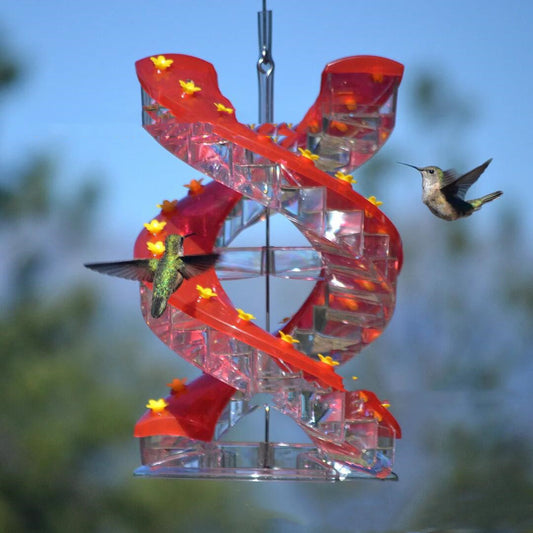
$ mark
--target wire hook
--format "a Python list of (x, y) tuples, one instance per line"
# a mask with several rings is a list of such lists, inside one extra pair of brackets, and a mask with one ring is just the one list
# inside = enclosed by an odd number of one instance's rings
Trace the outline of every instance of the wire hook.
[(259, 123), (269, 123), (273, 122), (273, 78), (275, 65), (271, 54), (272, 44), (272, 11), (266, 9), (266, 0), (262, 1), (262, 11), (258, 12), (258, 22), (259, 58), (257, 62), (257, 66), (259, 90)]

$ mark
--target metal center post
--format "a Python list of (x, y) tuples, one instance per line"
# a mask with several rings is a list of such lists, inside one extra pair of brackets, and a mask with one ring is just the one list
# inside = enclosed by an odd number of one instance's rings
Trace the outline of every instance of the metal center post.
[[(258, 119), (260, 124), (273, 122), (273, 96), (274, 62), (271, 55), (272, 41), (272, 11), (266, 9), (266, 0), (262, 1), (262, 11), (258, 12), (258, 24), (259, 58), (257, 62), (258, 84)], [(265, 244), (264, 248), (265, 258), (265, 330), (270, 332), (270, 275), (271, 271), (270, 256), (270, 207), (266, 206), (265, 211)], [(264, 440), (260, 445), (261, 461), (263, 468), (270, 468), (272, 463), (269, 434), (270, 418), (270, 407), (265, 404), (264, 409), (265, 420), (264, 433)]]
[[(271, 55), (272, 39), (272, 11), (266, 9), (266, 0), (262, 1), (262, 11), (258, 12), (258, 28), (259, 50), (259, 58), (257, 62), (258, 84), (258, 115), (260, 124), (273, 122), (273, 92), (274, 70), (274, 62)], [(265, 210), (265, 221), (266, 225), (265, 236), (265, 329), (270, 332), (270, 274), (271, 270), (270, 259), (270, 208), (267, 206)]]

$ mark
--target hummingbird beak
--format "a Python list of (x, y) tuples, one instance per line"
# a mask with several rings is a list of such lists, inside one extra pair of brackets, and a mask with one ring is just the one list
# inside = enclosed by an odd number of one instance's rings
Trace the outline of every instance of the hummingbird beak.
[(408, 166), (415, 169), (419, 171), (421, 171), (421, 168), (418, 167), (414, 165), (401, 162), (397, 162), (398, 164), (402, 164), (403, 165)]
[(195, 232), (193, 232), (180, 236), (184, 239), (186, 239), (188, 237), (192, 236), (196, 234)]

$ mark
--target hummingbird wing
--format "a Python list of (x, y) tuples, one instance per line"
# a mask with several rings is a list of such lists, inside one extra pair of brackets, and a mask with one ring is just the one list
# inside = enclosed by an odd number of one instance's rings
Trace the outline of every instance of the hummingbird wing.
[(458, 197), (464, 200), (465, 194), (472, 184), (476, 182), (479, 177), (485, 170), (492, 160), (492, 158), (483, 163), (454, 181), (443, 187), (441, 187), (441, 190), (447, 197), (454, 196)]
[(157, 268), (158, 259), (139, 259), (135, 260), (132, 260), (116, 262), (94, 263), (85, 264), (84, 266), (92, 270), (105, 274), (131, 280), (144, 281), (152, 282), (156, 268)]
[(183, 256), (180, 258), (183, 262), (183, 266), (179, 269), (185, 279), (189, 279), (207, 270), (213, 266), (219, 257), (219, 254), (203, 254), (199, 255), (191, 255)]

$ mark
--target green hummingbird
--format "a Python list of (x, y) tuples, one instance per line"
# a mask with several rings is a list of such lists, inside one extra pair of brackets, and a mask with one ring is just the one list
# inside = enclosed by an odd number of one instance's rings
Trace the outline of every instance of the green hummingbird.
[(470, 187), (480, 176), (493, 159), (489, 160), (458, 178), (456, 171), (451, 169), (445, 171), (435, 166), (419, 167), (405, 163), (399, 163), (417, 169), (422, 174), (422, 199), (432, 213), (441, 218), (450, 221), (469, 216), (475, 211), (479, 210), (484, 204), (493, 200), (502, 195), (503, 191), (497, 191), (473, 200), (465, 200), (465, 194)]
[(214, 265), (220, 254), (183, 255), (183, 240), (190, 235), (183, 236), (172, 233), (165, 238), (165, 250), (161, 258), (141, 259), (113, 262), (84, 264), (84, 266), (92, 270), (102, 273), (132, 280), (153, 282), (151, 314), (153, 318), (159, 318), (166, 309), (169, 297), (182, 285), (184, 279), (189, 279), (207, 270)]

